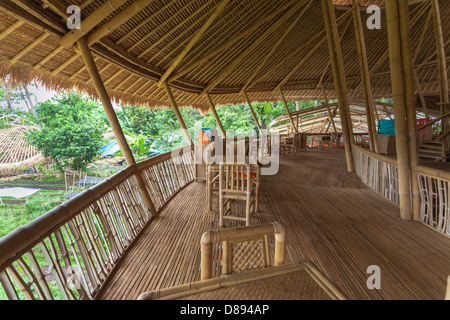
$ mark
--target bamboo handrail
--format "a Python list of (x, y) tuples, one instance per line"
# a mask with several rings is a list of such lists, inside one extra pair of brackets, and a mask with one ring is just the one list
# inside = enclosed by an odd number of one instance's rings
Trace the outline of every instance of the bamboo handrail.
[(420, 174), (428, 176), (434, 178), (447, 181), (450, 182), (450, 171), (443, 170), (426, 166), (421, 165), (417, 165), (416, 168), (417, 174)]
[[(180, 190), (194, 180), (194, 169), (192, 165), (193, 153), (189, 146), (128, 167), (116, 174), (55, 208), (47, 213), (0, 239), (0, 288), (3, 287), (9, 299), (20, 299), (19, 294), (13, 289), (14, 285), (18, 286), (24, 297), (30, 299), (55, 298), (49, 293), (47, 281), (39, 273), (43, 265), (48, 265), (63, 299), (94, 299), (128, 248), (138, 237), (153, 217), (143, 198), (142, 190), (138, 188), (137, 175), (143, 175), (145, 186), (154, 202), (158, 204), (158, 211)], [(80, 288), (76, 288), (77, 294), (68, 287), (68, 276), (62, 271), (72, 267), (82, 268)], [(37, 266), (24, 272), (18, 272), (15, 265), (21, 265), (24, 254)], [(39, 247), (45, 257), (35, 256), (35, 250)], [(176, 156), (180, 156), (182, 161), (175, 163)], [(29, 279), (37, 279), (30, 282), (25, 280), (25, 276)], [(45, 298), (41, 292), (47, 292)], [(64, 260), (64, 267), (59, 264)], [(53, 243), (54, 238), (57, 242)]]
[(447, 117), (450, 117), (450, 113), (448, 113), (443, 115), (439, 117), (438, 117), (431, 121), (418, 128), (418, 131), (420, 131), (430, 126), (443, 119)]
[(375, 153), (362, 147), (355, 144), (352, 144), (352, 148), (373, 158), (387, 163), (393, 165), (398, 166), (397, 159), (393, 158), (380, 154)]

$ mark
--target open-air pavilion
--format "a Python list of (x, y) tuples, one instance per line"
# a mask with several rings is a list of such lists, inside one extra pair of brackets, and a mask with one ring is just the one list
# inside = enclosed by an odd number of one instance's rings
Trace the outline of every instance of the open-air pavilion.
[[(450, 149), (450, 109), (448, 75), (450, 20), (450, 2), (441, 0), (132, 0), (1, 0), (0, 5), (0, 78), (20, 83), (35, 81), (55, 90), (77, 89), (101, 100), (128, 167), (0, 240), (0, 285), (9, 299), (129, 299), (180, 298), (190, 295), (200, 299), (231, 298), (216, 292), (218, 287), (231, 289), (243, 299), (444, 299), (450, 270), (450, 169), (447, 163)], [(283, 150), (276, 175), (260, 175), (261, 166), (231, 165), (231, 176), (223, 167), (194, 163), (196, 147), (186, 130), (186, 148), (136, 163), (113, 110), (113, 103), (173, 107), (182, 129), (187, 129), (178, 108), (190, 107), (214, 113), (221, 142), (233, 144), (215, 111), (217, 105), (247, 103), (258, 125), (259, 134), (263, 132), (251, 103), (257, 101), (284, 101), (286, 114), (273, 122), (267, 137), (247, 137), (250, 152), (254, 138), (259, 141), (254, 150), (267, 153), (274, 162), (279, 150)], [(384, 143), (377, 131), (380, 120), (395, 120), (394, 153), (383, 154)], [(314, 149), (306, 141), (315, 135), (340, 137), (337, 145)], [(287, 101), (325, 101), (313, 109), (290, 112)], [(367, 284), (373, 265), (381, 270), (382, 288), (372, 288)], [(235, 261), (238, 257), (257, 270), (240, 271)], [(284, 282), (296, 284), (291, 296), (282, 288)], [(245, 252), (236, 253), (237, 242), (257, 242), (243, 247)], [(244, 225), (236, 216), (253, 214)], [(200, 165), (207, 171), (206, 179), (199, 179)], [(247, 205), (234, 204), (238, 193)], [(234, 211), (225, 223), (221, 218), (229, 211)], [(243, 190), (229, 190), (237, 183)], [(292, 138), (292, 150), (286, 147)]]

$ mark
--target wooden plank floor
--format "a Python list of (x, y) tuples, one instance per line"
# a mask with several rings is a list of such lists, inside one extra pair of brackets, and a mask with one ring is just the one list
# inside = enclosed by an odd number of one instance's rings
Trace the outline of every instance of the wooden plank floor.
[[(287, 227), (287, 262), (305, 259), (311, 260), (321, 270), (351, 299), (443, 299), (445, 294), (446, 278), (450, 273), (450, 240), (420, 223), (402, 221), (399, 217), (399, 209), (364, 186), (356, 175), (347, 172), (344, 155), (341, 151), (311, 151), (301, 153), (300, 157), (283, 158), (277, 176), (263, 177), (261, 192), (261, 211), (254, 216), (253, 223), (265, 223), (279, 220)], [(200, 237), (204, 232), (217, 227), (217, 216), (206, 212), (205, 183), (198, 182), (190, 185), (181, 191), (163, 210), (160, 217), (151, 223), (137, 243), (131, 249), (101, 293), (98, 299), (136, 299), (140, 293), (157, 288), (162, 288), (199, 280), (200, 252)], [(381, 270), (381, 290), (368, 290), (366, 283), (368, 278), (367, 267), (377, 265)]]

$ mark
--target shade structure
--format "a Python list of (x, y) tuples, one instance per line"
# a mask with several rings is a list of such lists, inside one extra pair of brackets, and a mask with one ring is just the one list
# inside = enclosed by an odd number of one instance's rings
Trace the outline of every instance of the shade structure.
[[(36, 78), (46, 86), (56, 89), (76, 88), (95, 96), (95, 91), (81, 56), (75, 44), (80, 35), (86, 37), (110, 97), (125, 104), (146, 104), (150, 106), (171, 106), (160, 80), (166, 79), (179, 106), (191, 106), (205, 110), (211, 108), (204, 93), (209, 92), (215, 104), (245, 103), (244, 89), (252, 101), (267, 101), (280, 100), (278, 88), (282, 88), (287, 100), (320, 99), (322, 95), (319, 83), (324, 86), (329, 99), (335, 99), (332, 71), (329, 65), (329, 55), (320, 2), (309, 0), (294, 1), (290, 0), (269, 1), (235, 0), (225, 2), (218, 0), (188, 1), (184, 0), (92, 1), (15, 0), (0, 2), (0, 77), (26, 83)], [(417, 74), (425, 96), (439, 96), (439, 79), (434, 38), (423, 36), (433, 31), (433, 26), (427, 17), (431, 9), (430, 1), (410, 0), (411, 40)], [(386, 19), (383, 1), (361, 1), (361, 11), (366, 10), (368, 5), (379, 5), (381, 10), (381, 29), (368, 29), (364, 22), (364, 30), (373, 95), (375, 99), (391, 96)], [(351, 99), (363, 99), (355, 36), (351, 27), (351, 1), (334, 0), (349, 95)], [(71, 13), (66, 13), (70, 4), (80, 7), (81, 29), (69, 30), (66, 22)], [(440, 0), (444, 43), (448, 43), (450, 3)], [(370, 15), (364, 11), (361, 18), (365, 21)]]

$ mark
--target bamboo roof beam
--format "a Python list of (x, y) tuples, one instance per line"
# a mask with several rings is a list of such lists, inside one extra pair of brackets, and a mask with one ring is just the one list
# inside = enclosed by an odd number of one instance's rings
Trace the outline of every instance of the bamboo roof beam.
[(12, 58), (10, 59), (10, 63), (13, 64), (17, 62), (19, 60), (25, 55), (32, 50), (44, 40), (48, 37), (48, 34), (45, 32), (35, 40), (25, 48), (17, 54)]
[(125, 41), (127, 39), (138, 30), (151, 21), (157, 16), (165, 10), (173, 5), (178, 1), (176, 0), (172, 0), (166, 4), (158, 10), (154, 12), (143, 20), (131, 30), (126, 34), (116, 41), (117, 46), (118, 45)]
[(177, 79), (196, 68), (211, 58), (235, 44), (239, 40), (248, 35), (253, 33), (266, 23), (288, 8), (292, 6), (296, 1), (294, 0), (289, 2), (261, 20), (259, 21), (243, 32), (232, 38), (226, 41), (216, 49), (210, 51), (204, 56), (198, 59), (193, 63), (182, 69), (175, 74), (169, 77), (167, 81), (171, 82)]
[(21, 20), (19, 20), (17, 21), (8, 27), (0, 33), (0, 40), (2, 40), (6, 37), (12, 33), (17, 29), (25, 23)]
[(61, 46), (59, 46), (56, 50), (52, 51), (49, 55), (45, 56), (41, 61), (33, 66), (34, 69), (38, 69), (42, 67), (45, 64), (52, 59), (57, 55), (62, 52), (65, 48), (64, 48)]
[(296, 4), (292, 9), (288, 11), (274, 23), (268, 28), (264, 31), (262, 35), (255, 39), (250, 46), (246, 48), (235, 58), (220, 71), (208, 84), (203, 90), (200, 95), (204, 95), (204, 94), (212, 89), (230, 73), (237, 65), (243, 61), (245, 57), (258, 47), (274, 32), (294, 15), (295, 15), (297, 10), (309, 0), (303, 0)]
[(118, 27), (130, 19), (142, 10), (148, 6), (157, 0), (137, 0), (131, 4), (126, 8), (116, 15), (111, 19), (100, 27), (94, 30), (89, 34), (87, 38), (88, 44), (90, 46), (99, 40), (113, 31)]
[[(127, 50), (130, 51), (155, 34), (167, 24), (172, 20), (168, 19), (160, 24), (154, 29), (143, 37), (138, 40), (135, 44)], [(199, 8), (183, 20), (184, 20), (183, 24), (177, 25), (177, 29), (183, 25), (188, 22), (196, 15), (207, 7), (216, 0), (208, 0), (204, 5)], [(164, 41), (169, 34), (165, 34), (165, 35), (161, 37), (156, 41), (155, 41), (136, 57), (141, 58), (144, 56), (163, 41)], [(179, 12), (182, 12), (183, 9), (187, 7), (192, 4), (188, 2), (185, 6), (180, 9)], [(197, 23), (201, 21), (201, 19), (198, 19)], [(207, 11), (204, 16), (208, 15)], [(185, 31), (189, 31), (189, 27)], [(146, 61), (151, 61), (150, 59)]]
[(289, 118), (293, 131), (298, 132), (296, 125), (295, 125), (291, 114), (289, 108), (284, 94), (281, 88), (279, 90), (281, 96), (286, 110), (289, 117)]
[(215, 118), (218, 126), (223, 138), (226, 138), (226, 133), (223, 127), (220, 119), (217, 113), (216, 107), (215, 106), (209, 94), (206, 94), (206, 97)]
[(178, 55), (174, 62), (169, 66), (156, 84), (160, 87), (170, 75), (173, 71), (183, 59), (190, 50), (197, 42), (214, 21), (222, 12), (228, 4), (230, 0), (222, 0), (217, 6), (214, 11), (205, 23), (193, 36), (182, 52)]
[(186, 140), (191, 146), (193, 143), (185, 123), (180, 112), (177, 104), (169, 85), (166, 80), (165, 82), (164, 80), (163, 84), (166, 94), (175, 113), (180, 125)]
[(67, 60), (62, 64), (54, 70), (53, 70), (51, 74), (53, 75), (57, 75), (59, 72), (63, 70), (68, 66), (79, 58), (80, 58), (80, 54), (79, 53), (75, 53), (72, 57)]
[(261, 134), (262, 130), (261, 126), (257, 117), (256, 113), (253, 108), (250, 100), (245, 90), (243, 94), (247, 102), (253, 118), (258, 128), (260, 134)]
[(63, 36), (60, 40), (61, 45), (66, 48), (68, 48), (71, 46), (84, 36), (88, 34), (92, 30), (107, 17), (123, 5), (129, 1), (127, 0), (108, 0), (81, 22), (80, 29), (75, 29), (71, 30)]
[(261, 69), (265, 66), (270, 57), (275, 53), (279, 46), (283, 43), (285, 38), (287, 37), (294, 27), (298, 22), (304, 15), (305, 13), (309, 8), (314, 0), (311, 0), (303, 9), (301, 13), (297, 15), (296, 19), (292, 22), (288, 28), (278, 40), (276, 44), (272, 47), (271, 51), (264, 57), (263, 61), (260, 62), (258, 66), (253, 72), (247, 80), (239, 93), (243, 93), (247, 88), (251, 82), (257, 75)]

